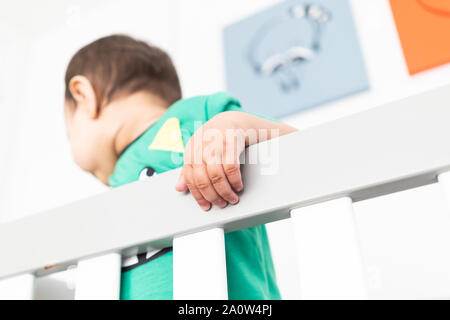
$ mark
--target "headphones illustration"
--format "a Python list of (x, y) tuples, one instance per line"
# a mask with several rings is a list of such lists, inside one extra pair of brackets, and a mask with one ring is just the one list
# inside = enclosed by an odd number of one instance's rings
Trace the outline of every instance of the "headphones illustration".
[[(250, 42), (248, 52), (248, 61), (255, 73), (261, 76), (274, 77), (283, 93), (300, 88), (300, 84), (298, 78), (293, 72), (293, 67), (311, 60), (317, 55), (321, 48), (321, 40), (324, 27), (331, 20), (331, 12), (322, 6), (315, 4), (297, 4), (292, 6), (279, 16), (275, 17), (264, 24), (257, 30)], [(287, 49), (266, 55), (262, 52), (262, 48), (270, 34), (279, 26), (293, 20), (301, 20), (306, 22), (309, 26), (310, 39), (309, 43), (297, 43), (290, 45)]]

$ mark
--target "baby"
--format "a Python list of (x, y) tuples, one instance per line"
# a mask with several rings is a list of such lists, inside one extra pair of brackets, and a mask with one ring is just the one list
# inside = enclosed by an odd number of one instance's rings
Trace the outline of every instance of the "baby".
[[(229, 205), (237, 205), (243, 186), (240, 170), (239, 155), (246, 146), (272, 138), (273, 131), (283, 135), (296, 131), (293, 127), (243, 112), (238, 101), (225, 93), (182, 99), (180, 84), (177, 73), (169, 56), (161, 49), (124, 35), (111, 35), (97, 40), (80, 49), (72, 58), (67, 68), (65, 78), (65, 119), (74, 160), (82, 169), (93, 174), (105, 184), (115, 187), (183, 166), (181, 175), (175, 189), (180, 192), (189, 191), (202, 210), (208, 210), (214, 205), (223, 208)], [(280, 299), (280, 294), (277, 285), (265, 225), (225, 234), (226, 263), (229, 299)], [(148, 252), (123, 260), (121, 282), (121, 299), (172, 299), (172, 247)], [(264, 131), (268, 134), (258, 134)]]

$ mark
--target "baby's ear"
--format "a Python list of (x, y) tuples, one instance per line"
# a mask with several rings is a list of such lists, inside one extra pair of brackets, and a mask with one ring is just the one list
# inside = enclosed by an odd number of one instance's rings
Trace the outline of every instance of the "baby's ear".
[(97, 98), (93, 87), (89, 79), (84, 76), (80, 75), (76, 75), (70, 80), (69, 85), (69, 89), (71, 94), (75, 101), (78, 108), (81, 108), (82, 111), (87, 112), (89, 117), (93, 119), (97, 118), (99, 114), (99, 110), (97, 102)]

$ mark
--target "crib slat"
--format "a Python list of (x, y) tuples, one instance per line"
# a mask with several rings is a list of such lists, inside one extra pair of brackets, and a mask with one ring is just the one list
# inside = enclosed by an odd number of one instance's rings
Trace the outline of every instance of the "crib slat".
[(444, 192), (449, 208), (450, 208), (450, 172), (444, 172), (446, 173), (441, 173), (438, 177), (439, 185), (440, 183), (441, 187)]
[(35, 279), (33, 275), (29, 274), (25, 274), (5, 279), (0, 281), (0, 300), (32, 300), (34, 297), (34, 289)]
[(350, 198), (346, 197), (291, 211), (291, 216), (294, 223), (301, 290), (300, 295), (302, 299), (367, 299), (367, 289), (356, 231), (352, 202)]
[(78, 263), (77, 269), (75, 295), (76, 300), (118, 300), (120, 296), (121, 255), (116, 253), (115, 252), (97, 257), (83, 260)]
[(225, 251), (224, 232), (222, 228), (216, 228), (184, 236), (176, 237), (173, 242), (173, 289), (174, 299), (180, 300), (183, 299), (198, 300), (209, 299), (215, 300), (222, 299), (228, 299)]

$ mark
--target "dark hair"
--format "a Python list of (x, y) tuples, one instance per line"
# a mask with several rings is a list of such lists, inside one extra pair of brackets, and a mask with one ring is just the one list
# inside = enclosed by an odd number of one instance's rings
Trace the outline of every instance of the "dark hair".
[(88, 78), (94, 88), (99, 107), (111, 101), (117, 94), (130, 94), (142, 90), (146, 90), (160, 97), (170, 105), (181, 98), (181, 90), (178, 75), (170, 58), (164, 51), (159, 48), (125, 35), (111, 35), (97, 40), (81, 48), (72, 58), (67, 68), (65, 76), (65, 99), (70, 102), (76, 103), (69, 89), (70, 80), (77, 75), (82, 75)]

